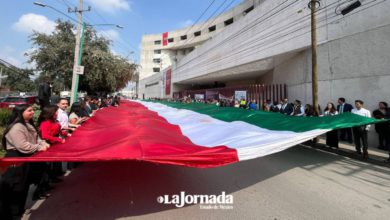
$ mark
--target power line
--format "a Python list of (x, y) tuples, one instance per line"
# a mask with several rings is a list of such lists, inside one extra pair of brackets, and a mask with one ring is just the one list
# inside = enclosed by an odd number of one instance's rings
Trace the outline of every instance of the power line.
[(78, 21), (67, 14), (57, 9), (56, 8), (49, 5), (44, 6), (47, 7), (48, 7), (63, 15), (73, 21), (74, 21), (77, 25)]
[[(0, 58), (0, 64), (1, 64), (5, 67), (11, 69), (16, 72), (21, 71), (21, 68), (19, 68), (15, 66), (7, 61)], [(19, 71), (16, 71), (17, 70)]]
[[(251, 45), (248, 47), (232, 54), (230, 54), (221, 58), (217, 60), (212, 61), (205, 64), (201, 63), (197, 65), (204, 66), (218, 62), (238, 54), (253, 48), (254, 47), (259, 47), (268, 44), (268, 47), (264, 48), (260, 48), (263, 50), (279, 45), (287, 41), (295, 38), (300, 37), (308, 33), (310, 33), (310, 30), (301, 34), (292, 37), (275, 44), (276, 40), (289, 35), (296, 32), (308, 27), (309, 26), (304, 26), (299, 28), (280, 36), (275, 37), (259, 43)], [(369, 8), (373, 7), (386, 1), (386, 0), (380, 1), (382, 2), (377, 2), (376, 4), (370, 5), (369, 4), (377, 1), (378, 0), (373, 0), (367, 3), (366, 2), (367, 7), (361, 8), (362, 9), (355, 12), (330, 22), (326, 22), (326, 23), (317, 27), (317, 29), (321, 28), (332, 23), (336, 22), (360, 12), (368, 9)], [(322, 23), (321, 22), (332, 19), (338, 16), (339, 15), (334, 15), (330, 17), (325, 16), (318, 22)], [(242, 56), (241, 58), (247, 57), (259, 52), (253, 51), (249, 53)], [(331, 5), (334, 5), (330, 3), (327, 7)], [(276, 35), (278, 33), (276, 33), (272, 35)], [(272, 42), (269, 44), (267, 43)], [(185, 76), (186, 74), (182, 75)]]
[[(131, 47), (129, 48), (133, 48), (134, 50), (138, 50), (138, 48), (133, 45), (129, 42), (124, 41), (119, 35), (119, 39), (125, 44), (129, 44), (127, 45)], [(93, 9), (93, 12), (97, 14), (102, 20), (103, 21), (106, 23), (110, 23), (95, 9)]]
[[(270, 33), (266, 33), (265, 31), (270, 28), (263, 29), (257, 32), (255, 36), (259, 33), (264, 34), (260, 36), (263, 38), (261, 39), (267, 38), (274, 35), (277, 33), (285, 31), (294, 26), (300, 24), (301, 20), (304, 20), (305, 18), (310, 16), (310, 14), (306, 15), (306, 16), (299, 18), (291, 23), (285, 24), (285, 25), (280, 27), (275, 30), (271, 31)], [(246, 48), (250, 49), (254, 47), (252, 46), (255, 44), (251, 44), (249, 43), (258, 42), (260, 37), (257, 37), (257, 38), (247, 41), (243, 41), (242, 44), (245, 44)], [(275, 13), (274, 14), (259, 22), (256, 23), (259, 24), (270, 18), (274, 17)], [(224, 43), (228, 42), (228, 41), (234, 39), (232, 38), (230, 39), (228, 39), (223, 42)], [(217, 45), (213, 48), (215, 48), (221, 45)], [(331, 4), (327, 6), (330, 6), (334, 4), (334, 3)], [(321, 10), (325, 9), (326, 8), (321, 8)], [(254, 27), (255, 25), (251, 26)], [(321, 14), (323, 12), (322, 10)]]
[(198, 22), (208, 10), (213, 4), (215, 1), (216, 0), (212, 0), (212, 1), (208, 6), (197, 19), (186, 32), (184, 35), (187, 35), (190, 31)]
[[(359, 9), (354, 12), (347, 15), (341, 17), (341, 18), (333, 20), (334, 21), (327, 22), (324, 24), (317, 27), (317, 29), (319, 29), (328, 25), (339, 21), (347, 17), (349, 17), (360, 12), (368, 9), (382, 3), (386, 1), (387, 0), (384, 0), (377, 2), (378, 0), (372, 0), (369, 2), (365, 4), (370, 6), (360, 8), (360, 11)], [(303, 33), (288, 39), (281, 42), (285, 42), (287, 41), (295, 38), (300, 37), (308, 33), (310, 33), (310, 31), (306, 31), (308, 32)], [(323, 18), (320, 22), (327, 21), (325, 20), (332, 19), (339, 16), (339, 15), (336, 14), (328, 18), (328, 17)], [(307, 27), (302, 27), (292, 32), (296, 32), (302, 29), (306, 28)], [(263, 49), (267, 49), (273, 46), (274, 45), (270, 45), (267, 47)], [(370, 5), (368, 4), (373, 3), (376, 2), (378, 3)], [(248, 56), (254, 53), (252, 52), (251, 54), (245, 55)], [(286, 36), (289, 34), (286, 34), (281, 37)], [(279, 43), (275, 45), (279, 45), (282, 43)], [(272, 38), (271, 40), (273, 40)], [(279, 36), (278, 37), (279, 39)]]
[[(68, 15), (57, 9), (49, 5), (45, 5), (45, 7), (48, 7), (65, 16), (75, 23), (78, 24), (78, 21)], [(77, 7), (72, 4), (67, 2), (64, 0), (63, 1), (57, 0), (61, 5), (65, 5), (68, 7), (68, 11), (69, 11), (73, 10), (70, 8), (76, 8), (74, 9), (75, 11)], [(119, 35), (118, 44), (122, 45), (117, 47), (117, 48), (123, 51), (125, 54), (128, 53), (128, 49), (123, 49), (127, 47), (128, 46), (119, 41), (120, 40), (122, 40), (124, 42)], [(100, 32), (104, 37), (105, 38), (114, 42), (104, 30), (100, 30)], [(89, 24), (87, 23), (91, 23), (92, 24), (96, 22), (91, 22), (92, 19), (89, 19), (88, 15), (84, 15), (85, 19), (88, 22), (83, 22), (86, 23), (88, 26)], [(100, 29), (98, 28), (95, 26), (96, 29)], [(90, 10), (90, 6), (89, 9), (87, 10)], [(94, 25), (89, 25), (92, 26)]]
[[(222, 6), (228, 1), (226, 0), (225, 0), (221, 3), (223, 4), (220, 4), (216, 10), (214, 10), (214, 11), (209, 17), (203, 24), (200, 29), (201, 31), (203, 28), (204, 24), (206, 24), (210, 19), (212, 17), (218, 12), (221, 7), (222, 9)], [(188, 40), (188, 37), (184, 42), (180, 42), (181, 44), (185, 44)], [(231, 0), (233, 1), (235, 0)], [(187, 32), (188, 34), (188, 31)]]
[[(283, 35), (268, 39), (267, 41), (263, 41), (263, 42), (246, 45), (246, 47), (245, 48), (227, 56), (225, 56), (222, 58), (218, 60), (212, 61), (205, 64), (206, 65), (212, 64), (228, 58), (243, 52), (251, 49), (254, 47), (259, 47), (264, 45), (269, 42), (273, 43), (278, 41), (277, 40), (281, 38), (289, 35), (305, 28), (310, 27), (308, 26), (303, 26), (291, 32), (289, 32)], [(275, 36), (277, 34), (286, 30), (288, 29), (279, 28), (281, 29), (281, 31), (273, 32), (275, 33), (272, 32), (267, 35), (265, 35), (265, 38), (267, 38), (271, 36)], [(257, 53), (257, 50), (256, 52), (252, 52), (248, 54), (242, 56), (241, 58), (249, 56), (255, 53)], [(325, 14), (325, 18), (321, 20), (319, 20), (319, 22), (323, 22), (323, 21), (328, 19)], [(307, 33), (310, 33), (310, 31), (309, 31), (302, 34), (298, 36), (301, 36)], [(257, 42), (258, 40), (254, 39), (256, 40), (252, 40), (252, 42)], [(294, 25), (298, 25), (300, 23), (298, 23)], [(292, 38), (288, 38), (290, 39), (294, 39), (294, 37)], [(270, 46), (266, 48), (266, 49), (270, 48)], [(316, 29), (323, 27), (321, 26)], [(331, 17), (332, 18), (336, 16)], [(289, 25), (288, 23), (287, 26)], [(375, 1), (377, 0), (373, 0)]]
[[(129, 42), (124, 41), (121, 36), (117, 36), (120, 38), (117, 40), (121, 41), (122, 46), (124, 46), (128, 49), (133, 48), (130, 50), (136, 50), (137, 52), (138, 48), (133, 45)], [(91, 10), (105, 23), (111, 23), (109, 22), (95, 9)], [(103, 31), (105, 34), (104, 30), (100, 30)], [(91, 18), (90, 20), (92, 20)], [(127, 51), (126, 52), (127, 54)]]
[[(118, 36), (117, 42), (119, 45), (117, 48), (121, 50), (126, 53), (128, 53), (129, 50), (138, 50), (136, 47), (129, 43), (123, 40), (121, 36)], [(114, 43), (114, 41), (104, 29), (97, 27), (99, 26), (94, 26), (94, 28), (98, 30), (103, 36)], [(61, 0), (56, 0), (62, 4), (66, 5), (69, 8), (77, 7), (74, 4), (70, 3), (66, 0), (62, 0), (62, 2), (59, 1)], [(85, 20), (92, 26), (98, 22), (93, 22), (94, 18), (93, 20), (89, 15), (85, 14)], [(105, 23), (109, 23), (104, 18), (96, 9), (91, 10), (96, 13)], [(74, 19), (71, 20), (75, 21)]]
[[(276, 39), (269, 39), (269, 40), (259, 44), (256, 44), (246, 45), (246, 48), (245, 48), (227, 56), (225, 56), (220, 59), (213, 61), (210, 62), (206, 61), (199, 63), (202, 64), (207, 62), (209, 62), (203, 65), (207, 65), (218, 62), (224, 59), (226, 59), (232, 56), (236, 55), (240, 53), (251, 49), (256, 46), (264, 45), (267, 41), (274, 42), (278, 40)], [(278, 36), (277, 38), (280, 38), (287, 35), (300, 30), (306, 27), (304, 26), (292, 32), (286, 34), (282, 36)], [(252, 52), (252, 53), (244, 55), (243, 57), (246, 57), (257, 52)], [(272, 34), (268, 36), (271, 36), (276, 34)], [(256, 41), (258, 40), (253, 40)]]
[(212, 1), (208, 6), (198, 18), (191, 27), (188, 31), (191, 30), (192, 27), (199, 22), (199, 21), (208, 10), (213, 4), (215, 1), (216, 0), (212, 0)]
[[(299, 18), (291, 23), (285, 24), (287, 25), (282, 26), (277, 29), (272, 31), (269, 33), (265, 33), (266, 30), (270, 28), (263, 29), (257, 32), (257, 34), (260, 33), (262, 33), (262, 39), (267, 38), (276, 34), (287, 30), (296, 25), (300, 24), (301, 20), (304, 20), (304, 18), (309, 17), (310, 17), (310, 14), (306, 15), (306, 16)], [(244, 41), (243, 44), (246, 43), (245, 48), (244, 48), (238, 52), (239, 54), (239, 52), (247, 50), (252, 49), (255, 44), (251, 44), (249, 43), (258, 42), (260, 37), (258, 37), (256, 38), (248, 41)], [(335, 2), (328, 5), (324, 8), (322, 8), (318, 11), (322, 10), (320, 13), (324, 12), (323, 9), (324, 9), (332, 5), (334, 5), (338, 2)], [(222, 44), (227, 42), (232, 39), (228, 39), (221, 43)], [(230, 54), (227, 56), (231, 56), (238, 53), (236, 51), (236, 53)], [(259, 24), (266, 20), (261, 20), (263, 21), (257, 22), (258, 25)], [(265, 19), (267, 19), (272, 17), (274, 16), (270, 16)], [(257, 24), (251, 26), (253, 27)], [(215, 46), (219, 46), (221, 45), (217, 45)], [(293, 25), (291, 24), (296, 23)]]
[[(204, 29), (203, 28), (203, 26), (206, 26), (206, 27), (214, 23), (216, 19), (230, 7), (235, 1), (236, 0), (233, 0), (226, 6), (225, 7), (216, 17), (215, 15), (214, 19), (210, 22), (207, 24), (209, 25), (205, 25), (208, 23), (204, 23), (204, 25), (203, 25), (202, 26), (200, 30)], [(189, 42), (191, 42), (194, 38), (195, 40), (195, 36), (193, 36)]]
[[(298, 2), (298, 0), (297, 0), (290, 4), (279, 10), (267, 17), (264, 17), (276, 9), (280, 6), (285, 4), (289, 0), (285, 0), (283, 3), (279, 4), (270, 10), (266, 13), (247, 25), (242, 29), (238, 32), (228, 37), (228, 38), (214, 46), (209, 48), (199, 55), (199, 56), (203, 55), (209, 51), (210, 51), (224, 44), (237, 37), (242, 33), (244, 33), (248, 31), (255, 26), (263, 22), (280, 12)], [(192, 58), (194, 59), (191, 59), (185, 63), (177, 67), (177, 69), (178, 69), (187, 64), (195, 60), (197, 58)], [(259, 20), (263, 18), (265, 19), (261, 20)]]
[[(268, 20), (287, 8), (298, 2), (298, 0), (295, 0), (297, 1), (291, 3), (283, 8), (273, 13), (272, 13), (271, 12), (280, 6), (286, 3), (289, 0), (287, 0), (282, 3), (283, 4), (278, 5), (271, 10), (266, 13), (262, 16), (250, 23), (238, 32), (227, 38), (216, 45), (210, 48), (209, 48), (201, 54), (198, 56), (201, 56), (207, 53), (207, 52), (220, 46), (239, 36), (242, 33), (244, 33), (250, 30), (255, 26)], [(195, 60), (195, 58), (194, 58), (183, 64), (178, 67), (179, 68)], [(265, 16), (269, 14), (270, 12), (271, 14), (269, 16), (265, 17)], [(259, 20), (263, 18), (265, 19), (261, 20)]]
[[(310, 17), (310, 14), (308, 14), (295, 20), (280, 27), (272, 31), (281, 30), (279, 31), (284, 31), (298, 24), (303, 21), (308, 17)], [(255, 34), (254, 32), (254, 37), (255, 37), (259, 34), (263, 34), (263, 38), (265, 33), (270, 28), (266, 28), (264, 29), (258, 30)], [(319, 9), (316, 14), (320, 14), (327, 11), (322, 10), (333, 5), (337, 4), (337, 2), (335, 2), (328, 5), (324, 8)], [(240, 42), (243, 44), (248, 44), (253, 42), (258, 41), (258, 38), (254, 39), (247, 39), (243, 41)], [(289, 20), (291, 16), (297, 15), (295, 11), (293, 14), (286, 19), (284, 20)], [(264, 19), (263, 21), (256, 24), (256, 25), (261, 23), (265, 21)], [(268, 37), (270, 35), (265, 35), (265, 37)], [(273, 17), (269, 17), (267, 19), (271, 18)], [(246, 31), (249, 30), (248, 28)], [(268, 33), (271, 34), (271, 33), (273, 32)], [(236, 36), (238, 36), (237, 34)]]
[(70, 4), (65, 0), (62, 0), (65, 5), (69, 8), (71, 8)]

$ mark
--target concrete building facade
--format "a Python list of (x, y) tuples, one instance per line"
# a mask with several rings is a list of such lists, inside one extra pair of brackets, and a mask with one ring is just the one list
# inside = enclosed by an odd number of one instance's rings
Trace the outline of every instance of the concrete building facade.
[(171, 31), (164, 33), (149, 35), (143, 35), (141, 43), (141, 52), (140, 63), (141, 67), (140, 72), (140, 95), (144, 94), (148, 97), (162, 97), (161, 90), (153, 87), (157, 85), (163, 85), (163, 82), (155, 83), (156, 79), (163, 81), (164, 69), (165, 70), (174, 66), (190, 53), (194, 50), (220, 33), (225, 29), (249, 14), (254, 8), (261, 4), (264, 0), (251, 0), (249, 1), (245, 1), (233, 8), (216, 17), (211, 18), (205, 22), (199, 23), (183, 29)]
[[(223, 82), (226, 86), (252, 83), (267, 84), (282, 83), (287, 84), (289, 100), (299, 99), (304, 103), (311, 103), (312, 99), (311, 90), (311, 53), (310, 10), (307, 5), (309, 1), (279, 0), (248, 1), (230, 10), (237, 12), (254, 4), (253, 10), (236, 20), (232, 24), (225, 27), (206, 40), (199, 41), (188, 53), (162, 67), (162, 71), (140, 81), (139, 94), (145, 94), (145, 98), (150, 97), (171, 97), (173, 92), (192, 88), (196, 85), (211, 84), (216, 81)], [(329, 100), (335, 103), (339, 97), (345, 97), (348, 103), (353, 104), (354, 100), (359, 99), (365, 101), (365, 107), (372, 111), (376, 109), (379, 101), (390, 102), (390, 67), (389, 63), (390, 55), (390, 0), (321, 0), (317, 13), (319, 104), (324, 107)], [(145, 87), (155, 81), (160, 80), (159, 86), (165, 87), (166, 77), (163, 71), (167, 68), (171, 69), (170, 84), (172, 88), (169, 94), (162, 90), (154, 89), (152, 94), (150, 87)], [(359, 1), (361, 5), (348, 13), (344, 13), (349, 6)], [(183, 45), (179, 47), (162, 47), (162, 51), (169, 53), (175, 48), (187, 48)], [(178, 30), (179, 35), (186, 30)]]

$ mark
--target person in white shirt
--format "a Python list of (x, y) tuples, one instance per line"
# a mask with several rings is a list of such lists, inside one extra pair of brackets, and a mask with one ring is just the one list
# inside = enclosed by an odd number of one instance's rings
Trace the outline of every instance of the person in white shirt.
[(75, 130), (76, 127), (78, 127), (78, 125), (69, 124), (69, 119), (67, 111), (68, 107), (68, 100), (65, 98), (60, 98), (57, 104), (59, 108), (58, 111), (57, 122), (58, 120), (61, 125), (61, 129), (70, 130)]
[[(361, 147), (363, 148), (363, 158), (364, 160), (368, 159), (368, 152), (367, 150), (368, 146), (367, 137), (367, 133), (370, 128), (370, 125), (365, 125), (361, 126), (353, 127), (353, 135), (357, 153), (360, 154), (362, 153), (361, 151)], [(371, 118), (371, 114), (369, 110), (368, 110), (363, 107), (364, 103), (362, 100), (356, 100), (355, 103), (355, 108), (351, 112), (354, 114), (360, 115), (362, 116)], [(362, 142), (362, 147), (361, 144), (360, 139)]]
[(65, 98), (60, 98), (57, 104), (59, 108), (58, 110), (58, 114), (57, 119), (60, 123), (61, 125), (61, 129), (66, 129), (68, 128), (69, 120), (67, 112), (66, 113), (68, 106), (68, 100)]

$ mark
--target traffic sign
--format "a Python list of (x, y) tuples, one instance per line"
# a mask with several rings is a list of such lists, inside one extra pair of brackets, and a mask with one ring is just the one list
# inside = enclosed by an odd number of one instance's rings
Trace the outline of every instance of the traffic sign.
[(76, 74), (83, 75), (84, 71), (84, 66), (75, 65), (73, 69), (73, 72)]

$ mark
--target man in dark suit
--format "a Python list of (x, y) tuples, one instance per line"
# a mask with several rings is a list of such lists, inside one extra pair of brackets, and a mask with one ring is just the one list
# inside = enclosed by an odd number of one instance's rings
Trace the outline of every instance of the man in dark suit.
[(50, 105), (51, 89), (51, 87), (49, 83), (49, 79), (46, 77), (45, 76), (44, 82), (39, 85), (38, 96), (40, 106), (41, 110), (45, 107), (45, 106)]
[[(338, 100), (337, 110), (339, 114), (341, 114), (352, 111), (353, 107), (352, 105), (345, 102), (345, 98), (341, 97)], [(352, 132), (351, 128), (347, 128), (343, 129), (340, 129), (340, 140), (344, 141), (348, 141), (349, 143), (353, 143), (352, 138)]]
[(283, 101), (283, 103), (280, 109), (280, 113), (287, 115), (292, 115), (292, 114), (294, 110), (294, 108), (292, 104), (290, 103), (288, 103), (288, 99), (286, 97)]

